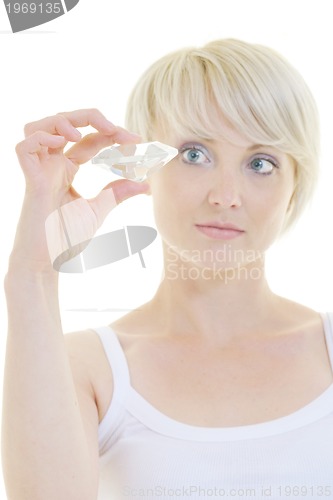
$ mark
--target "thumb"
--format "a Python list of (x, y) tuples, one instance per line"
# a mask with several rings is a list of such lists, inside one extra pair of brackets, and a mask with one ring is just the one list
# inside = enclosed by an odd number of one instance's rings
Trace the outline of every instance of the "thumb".
[(133, 196), (140, 194), (149, 194), (150, 190), (150, 185), (146, 182), (136, 182), (125, 179), (121, 179), (112, 182), (108, 185), (94, 198), (88, 201), (96, 216), (99, 227), (111, 210), (117, 205), (123, 201)]
[(127, 179), (120, 179), (113, 182), (103, 189), (109, 189), (111, 186), (114, 192), (115, 198), (118, 204), (127, 199), (133, 196), (140, 194), (149, 194), (150, 188), (148, 182), (137, 182), (131, 181)]

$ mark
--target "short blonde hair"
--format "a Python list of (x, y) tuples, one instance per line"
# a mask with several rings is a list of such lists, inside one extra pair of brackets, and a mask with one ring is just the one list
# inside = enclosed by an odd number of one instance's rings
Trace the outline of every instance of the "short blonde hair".
[(312, 196), (318, 175), (319, 143), (319, 128), (317, 108), (310, 90), (302, 77), (294, 67), (279, 54), (270, 48), (233, 39), (225, 39), (211, 42), (201, 48), (186, 48), (165, 56), (152, 65), (143, 75), (135, 87), (129, 99), (126, 120), (126, 125), (130, 130), (140, 134), (144, 141), (154, 140), (154, 132), (157, 128), (165, 132), (169, 129), (182, 135), (190, 133), (206, 139), (218, 139), (221, 134), (219, 128), (222, 116), (234, 128), (256, 144), (270, 145), (291, 156), (294, 160), (296, 168), (295, 188), (285, 225), (286, 230), (297, 219)]

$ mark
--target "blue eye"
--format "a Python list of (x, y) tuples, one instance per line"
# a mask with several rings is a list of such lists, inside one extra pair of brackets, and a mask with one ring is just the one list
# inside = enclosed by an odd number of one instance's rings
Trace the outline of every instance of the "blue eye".
[(277, 166), (273, 161), (265, 158), (257, 157), (250, 161), (250, 168), (256, 173), (263, 175), (270, 175)]
[(184, 161), (185, 162), (189, 164), (198, 164), (200, 165), (206, 163), (210, 163), (210, 161), (206, 154), (200, 149), (196, 147), (192, 146), (193, 147), (185, 147), (181, 149), (180, 153)]

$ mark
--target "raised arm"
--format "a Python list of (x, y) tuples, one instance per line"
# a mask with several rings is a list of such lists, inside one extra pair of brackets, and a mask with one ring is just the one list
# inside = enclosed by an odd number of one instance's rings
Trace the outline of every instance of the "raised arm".
[[(74, 380), (64, 339), (58, 303), (58, 273), (53, 269), (47, 246), (45, 224), (47, 217), (62, 207), (81, 198), (71, 185), (80, 164), (86, 162), (102, 148), (112, 144), (138, 141), (138, 137), (112, 124), (97, 110), (79, 110), (50, 117), (28, 124), (25, 129), (26, 138), (17, 147), (17, 153), (26, 181), (26, 192), (5, 282), (8, 311), (8, 332), (4, 384), (2, 434), (2, 458), (8, 500), (92, 500), (96, 498), (98, 485), (98, 452), (97, 437), (98, 415), (92, 386), (85, 380)], [(147, 186), (120, 179), (112, 183), (94, 199), (80, 203), (81, 214), (74, 213), (73, 217), (79, 217), (81, 233), (86, 231), (90, 238), (116, 203), (147, 190)], [(97, 131), (82, 138), (76, 128), (92, 125)], [(68, 142), (75, 143), (70, 149), (63, 152)], [(81, 377), (78, 369), (75, 376)], [(76, 227), (73, 219), (72, 227)]]

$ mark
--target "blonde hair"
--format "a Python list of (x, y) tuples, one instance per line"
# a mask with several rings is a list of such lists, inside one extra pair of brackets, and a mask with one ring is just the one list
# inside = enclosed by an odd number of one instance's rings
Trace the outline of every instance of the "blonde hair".
[(285, 230), (297, 219), (312, 196), (318, 174), (319, 142), (319, 127), (317, 109), (312, 95), (303, 78), (294, 67), (279, 54), (270, 48), (233, 39), (225, 39), (211, 42), (201, 48), (186, 48), (165, 56), (152, 65), (143, 75), (135, 87), (129, 99), (126, 120), (126, 125), (130, 130), (140, 134), (144, 141), (154, 140), (154, 132), (172, 130), (182, 135), (190, 133), (206, 139), (217, 139), (221, 137), (220, 124), (222, 116), (234, 128), (256, 144), (270, 145), (291, 156), (294, 160), (296, 168), (295, 189), (286, 219)]

